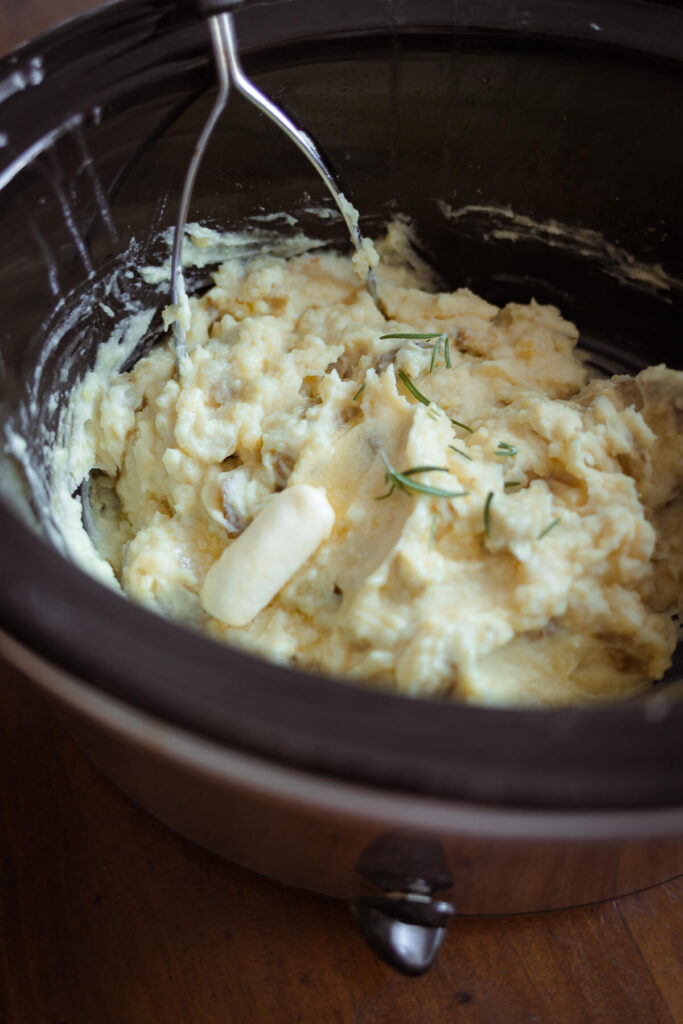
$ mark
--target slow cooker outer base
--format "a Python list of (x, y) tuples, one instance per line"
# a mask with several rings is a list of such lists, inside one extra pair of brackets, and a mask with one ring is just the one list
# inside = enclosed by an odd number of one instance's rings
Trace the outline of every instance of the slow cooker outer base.
[(158, 819), (201, 846), (240, 865), (291, 886), (350, 900), (419, 877), (451, 900), (461, 915), (493, 915), (557, 909), (614, 898), (671, 879), (683, 869), (682, 809), (564, 812), (500, 808), (438, 800), (361, 786), (292, 769), (211, 742), (128, 707), (57, 669), (0, 633), (0, 651), (28, 675), (59, 710), (70, 732), (85, 752), (124, 793)]

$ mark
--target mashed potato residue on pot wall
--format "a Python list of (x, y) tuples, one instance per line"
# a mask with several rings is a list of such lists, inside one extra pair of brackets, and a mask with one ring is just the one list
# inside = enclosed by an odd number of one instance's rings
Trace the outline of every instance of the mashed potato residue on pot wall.
[[(467, 290), (434, 294), (419, 271), (393, 266), (379, 268), (388, 320), (382, 319), (346, 257), (309, 253), (289, 260), (263, 256), (249, 265), (229, 260), (214, 275), (215, 287), (191, 303), (188, 368), (179, 382), (171, 346), (156, 347), (129, 372), (116, 375), (100, 388), (92, 421), (94, 506), (100, 510), (99, 545), (128, 595), (157, 611), (199, 626), (215, 637), (272, 659), (420, 696), (443, 695), (490, 705), (556, 705), (625, 696), (665, 673), (678, 638), (674, 621), (682, 590), (683, 374), (659, 366), (629, 377), (590, 381), (575, 348), (579, 332), (551, 306), (511, 304), (500, 310)], [(231, 626), (206, 613), (200, 596), (206, 576), (228, 546), (235, 544), (279, 492), (297, 485), (315, 487), (331, 507), (331, 531), (247, 625)], [(441, 339), (383, 335), (445, 334)]]

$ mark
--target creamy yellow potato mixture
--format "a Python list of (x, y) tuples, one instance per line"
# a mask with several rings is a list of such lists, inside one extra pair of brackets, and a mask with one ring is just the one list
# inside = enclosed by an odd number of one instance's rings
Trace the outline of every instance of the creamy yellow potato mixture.
[(248, 265), (229, 260), (214, 275), (215, 287), (192, 301), (187, 363), (180, 381), (170, 343), (152, 350), (131, 372), (114, 375), (98, 392), (90, 429), (94, 453), (93, 504), (99, 511), (99, 545), (128, 595), (154, 610), (200, 626), (212, 636), (277, 661), (350, 678), (411, 695), (441, 695), (489, 705), (556, 705), (625, 696), (665, 673), (678, 638), (674, 619), (682, 594), (683, 374), (659, 366), (631, 377), (591, 380), (575, 349), (579, 332), (551, 306), (511, 304), (500, 310), (467, 290), (435, 294), (422, 273), (405, 266), (382, 266), (379, 273), (388, 320), (379, 313), (345, 256), (311, 253), (290, 259), (260, 257)]

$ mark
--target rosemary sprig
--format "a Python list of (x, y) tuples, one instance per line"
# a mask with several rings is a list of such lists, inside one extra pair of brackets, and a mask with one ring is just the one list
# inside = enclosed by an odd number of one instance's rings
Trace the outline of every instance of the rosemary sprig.
[[(398, 374), (399, 378), (407, 389), (418, 401), (427, 406), (432, 404), (430, 400), (418, 389), (408, 374), (404, 370), (399, 370)], [(461, 422), (449, 417), (450, 422), (471, 434), (475, 432), (472, 428)], [(438, 418), (435, 414), (432, 418)]]
[(561, 520), (560, 517), (557, 517), (538, 535), (537, 540), (543, 539), (546, 536), (559, 524)]
[(366, 385), (367, 382), (363, 382), (362, 384), (356, 393), (353, 397), (352, 401), (356, 401), (362, 394), (365, 389)]
[(425, 465), (403, 470), (402, 473), (403, 476), (410, 476), (416, 474), (427, 472), (433, 472), (431, 471), (450, 473), (451, 471), (446, 467), (430, 465)]
[(444, 350), (444, 360), (447, 368), (452, 368), (450, 353), (450, 341), (449, 337), (446, 333), (442, 333), (435, 341), (432, 348), (432, 355), (429, 370), (430, 374), (433, 370), (442, 346)]
[(450, 491), (428, 485), (416, 480), (410, 479), (413, 475), (426, 472), (451, 472), (447, 467), (429, 466), (414, 467), (401, 472), (394, 470), (384, 452), (379, 452), (386, 466), (385, 480), (390, 489), (384, 494), (376, 497), (376, 501), (387, 498), (398, 488), (406, 493), (415, 492), (435, 497), (453, 498), (467, 495), (467, 491)]
[(382, 335), (379, 340), (405, 340), (426, 341), (435, 339), (433, 344), (429, 372), (432, 374), (442, 346), (444, 349), (444, 358), (447, 368), (452, 368), (450, 349), (450, 337), (444, 332), (426, 332), (422, 333), (410, 332), (402, 332)]
[(427, 406), (431, 405), (431, 401), (423, 394), (419, 390), (413, 382), (409, 375), (404, 370), (399, 370), (398, 376), (407, 389), (418, 401)]
[(469, 461), (473, 461), (472, 457), (465, 452), (458, 448), (453, 445), (448, 445), (449, 449), (458, 454), (464, 458)]
[(463, 429), (469, 433), (473, 434), (474, 432), (473, 428), (451, 417), (449, 417), (451, 423)]
[(406, 332), (381, 335), (379, 340), (390, 340), (394, 339), (411, 340), (428, 340), (442, 337), (442, 332), (436, 332), (418, 333), (412, 332)]
[(502, 441), (500, 441), (495, 452), (496, 456), (507, 456), (509, 457), (514, 456), (518, 453), (518, 449), (514, 446)]
[(484, 505), (483, 515), (484, 527), (487, 539), (490, 539), (491, 534), (490, 525), (490, 509), (494, 496), (494, 492), (489, 492)]
[(443, 335), (439, 335), (435, 341), (432, 347), (432, 352), (429, 370), (429, 373), (432, 374), (438, 354), (442, 345)]

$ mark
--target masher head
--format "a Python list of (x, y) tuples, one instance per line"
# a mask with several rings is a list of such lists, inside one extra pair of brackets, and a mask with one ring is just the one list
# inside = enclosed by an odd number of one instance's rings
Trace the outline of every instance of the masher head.
[(243, 71), (239, 57), (232, 12), (241, 5), (242, 0), (198, 0), (198, 10), (208, 20), (218, 81), (218, 91), (189, 163), (182, 190), (173, 240), (171, 275), (171, 299), (175, 317), (173, 324), (176, 357), (180, 373), (187, 357), (185, 335), (189, 314), (182, 267), (182, 245), (189, 207), (197, 173), (215, 126), (227, 103), (231, 85), (276, 124), (298, 147), (317, 171), (337, 205), (359, 258), (359, 265), (365, 268), (365, 286), (381, 314), (386, 315), (372, 266), (373, 247), (363, 237), (359, 227), (357, 212), (340, 190), (314, 139), (294, 123), (290, 117), (253, 84)]

